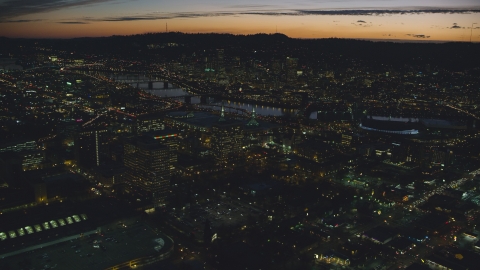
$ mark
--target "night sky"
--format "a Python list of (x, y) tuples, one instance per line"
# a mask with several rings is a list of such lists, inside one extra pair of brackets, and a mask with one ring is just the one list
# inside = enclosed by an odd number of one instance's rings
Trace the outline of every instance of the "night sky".
[(178, 0), (174, 1), (154, 0), (0, 0), (0, 36), (15, 37), (68, 38), (72, 37), (140, 34), (151, 32), (164, 32), (168, 22), (168, 31), (178, 31), (192, 33), (208, 33), (212, 32), (240, 34), (271, 33), (279, 32), (295, 38), (326, 38), (331, 37), (350, 38), (447, 41), (469, 41), (472, 32), (472, 41), (480, 42), (480, 0), (343, 0), (298, 0), (294, 1), (250, 0), (235, 1), (231, 0)]

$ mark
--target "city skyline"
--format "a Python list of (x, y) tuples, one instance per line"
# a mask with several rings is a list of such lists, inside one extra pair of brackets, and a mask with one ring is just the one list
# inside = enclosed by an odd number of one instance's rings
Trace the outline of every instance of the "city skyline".
[[(427, 15), (400, 14), (398, 10), (364, 11), (356, 9), (336, 11), (341, 19), (354, 19), (355, 32), (341, 32), (348, 38), (303, 39), (277, 34), (234, 35), (217, 33), (187, 34), (175, 31), (179, 21), (188, 25), (206, 19), (224, 21), (237, 19), (248, 27), (246, 18), (284, 19), (287, 25), (310, 18), (330, 20), (330, 15), (230, 15), (168, 20), (168, 33), (68, 39), (0, 38), (0, 259), (0, 269), (196, 269), (214, 270), (273, 269), (383, 269), (476, 269), (480, 258), (480, 110), (479, 79), (480, 42), (465, 40), (477, 32), (458, 18), (468, 14), (430, 9)], [(372, 38), (377, 20), (395, 18), (436, 18), (449, 26), (438, 33), (464, 33), (464, 42), (378, 42), (350, 39), (356, 36)], [(58, 24), (51, 13), (17, 4), (16, 9), (0, 9), (0, 15), (45, 16), (45, 24), (23, 24), (43, 36), (49, 25), (60, 25), (76, 36), (82, 36), (81, 27), (92, 27), (103, 35), (101, 24), (74, 22)], [(412, 27), (419, 22), (405, 20), (396, 27), (414, 40), (432, 40), (436, 35)], [(124, 31), (145, 31), (136, 24), (158, 23), (166, 31), (166, 20), (138, 17), (110, 24), (131, 26)], [(48, 0), (51, 7), (69, 0)], [(53, 35), (64, 33), (52, 28)], [(16, 30), (2, 27), (0, 32)], [(118, 14), (98, 14), (106, 17)]]
[(192, 33), (230, 33), (234, 34), (283, 33), (294, 38), (342, 38), (431, 41), (480, 41), (480, 27), (478, 17), (480, 6), (475, 0), (450, 1), (446, 0), (438, 1), (427, 0), (419, 1), (298, 1), (294, 4), (287, 1), (272, 2), (266, 0), (253, 2), (247, 1), (239, 3), (211, 0), (200, 3), (189, 0), (178, 2), (141, 0), (137, 1), (119, 1), (113, 0), (93, 1), (89, 0), (71, 1), (44, 0), (33, 3), (27, 0), (17, 1), (0, 1), (0, 36), (30, 38), (58, 38), (95, 37), (117, 35), (127, 35), (170, 31)]

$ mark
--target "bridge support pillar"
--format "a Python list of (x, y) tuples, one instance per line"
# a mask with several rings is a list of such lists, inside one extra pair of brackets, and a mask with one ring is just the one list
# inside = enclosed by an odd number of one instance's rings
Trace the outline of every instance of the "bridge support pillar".
[(202, 104), (206, 104), (207, 102), (207, 98), (208, 100), (207, 96), (203, 95), (201, 96), (200, 97), (200, 103)]
[(168, 89), (169, 88), (168, 83), (168, 81), (165, 81), (164, 84), (163, 88), (166, 89)]
[(151, 89), (149, 90), (153, 89), (153, 83), (154, 82), (150, 81), (148, 83), (148, 89)]
[(191, 96), (185, 96), (184, 102), (189, 105), (191, 104)]

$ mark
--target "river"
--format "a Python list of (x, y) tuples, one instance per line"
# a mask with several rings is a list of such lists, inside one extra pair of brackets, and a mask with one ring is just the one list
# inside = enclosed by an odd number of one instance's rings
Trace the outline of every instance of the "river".
[[(153, 90), (148, 90), (148, 78), (143, 75), (121, 75), (113, 76), (112, 74), (108, 77), (116, 79), (116, 81), (130, 83), (133, 87), (137, 87), (149, 93), (163, 97), (179, 97), (187, 95), (192, 95), (191, 102), (193, 104), (200, 104), (200, 98), (193, 93), (188, 92), (171, 84), (168, 85), (168, 89), (164, 89), (164, 82), (153, 82), (152, 86)], [(267, 116), (294, 116), (298, 113), (297, 109), (282, 108), (248, 103), (225, 100), (215, 100), (210, 97), (207, 101), (207, 105), (218, 105), (216, 106), (208, 106), (215, 110), (220, 110), (222, 102), (225, 105), (227, 113), (232, 108), (237, 108), (251, 111), (253, 107), (258, 115)], [(316, 119), (318, 113), (314, 112), (310, 115), (310, 119)], [(181, 101), (184, 101), (183, 98), (177, 98)], [(143, 81), (135, 84), (138, 81)]]

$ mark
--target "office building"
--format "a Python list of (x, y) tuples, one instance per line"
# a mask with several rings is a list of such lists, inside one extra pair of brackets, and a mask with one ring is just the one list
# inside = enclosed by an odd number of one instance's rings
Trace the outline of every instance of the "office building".
[(101, 129), (99, 130), (94, 130), (84, 131), (78, 132), (75, 136), (74, 144), (75, 148), (75, 157), (79, 165), (84, 167), (88, 167), (99, 166), (103, 165), (107, 162), (108, 158), (108, 149), (109, 151), (108, 140), (109, 140), (108, 133), (106, 129)]
[(159, 207), (165, 205), (169, 188), (171, 173), (171, 166), (170, 162), (172, 153), (167, 145), (161, 144), (156, 140), (150, 137), (144, 136), (140, 136), (129, 140), (125, 142), (124, 151), (124, 164), (126, 168), (125, 176), (125, 180), (130, 187), (137, 190), (143, 194), (144, 198), (151, 201), (154, 207)]
[(145, 135), (154, 139), (159, 143), (168, 146), (170, 151), (168, 163), (169, 163), (171, 174), (172, 175), (174, 174), (177, 163), (177, 152), (179, 148), (179, 133), (177, 130), (169, 129), (163, 129), (165, 130), (153, 131), (145, 134)]
[(11, 140), (13, 141), (8, 141), (1, 144), (0, 145), (0, 153), (10, 151), (17, 152), (29, 150), (36, 150), (37, 148), (37, 143), (33, 140)]
[(223, 165), (235, 162), (239, 159), (239, 155), (242, 149), (242, 144), (244, 136), (242, 130), (243, 123), (239, 121), (232, 120), (224, 118), (224, 112), (222, 106), (222, 112), (221, 117), (217, 123), (213, 124), (212, 129), (211, 145), (212, 149), (211, 149), (217, 163)]
[(296, 58), (287, 57), (286, 62), (286, 81), (291, 84), (296, 82), (297, 78), (297, 73), (298, 59)]
[(136, 126), (137, 132), (138, 134), (142, 134), (146, 132), (163, 130), (165, 127), (163, 121), (163, 116), (155, 114), (153, 115), (147, 115), (139, 116), (136, 120)]

